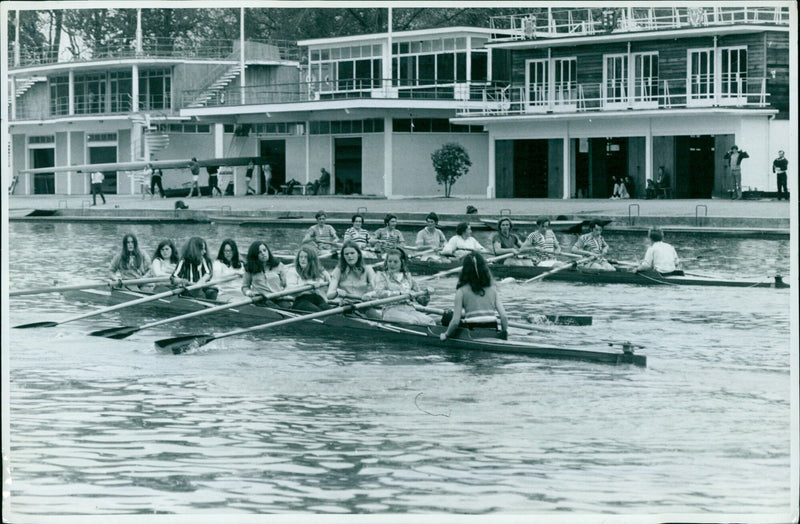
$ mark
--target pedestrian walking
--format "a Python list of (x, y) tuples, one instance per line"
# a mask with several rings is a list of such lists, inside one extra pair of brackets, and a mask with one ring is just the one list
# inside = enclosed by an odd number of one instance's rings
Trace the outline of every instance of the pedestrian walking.
[(731, 181), (731, 186), (730, 190), (732, 200), (741, 199), (742, 195), (741, 176), (741, 164), (742, 160), (750, 157), (746, 151), (740, 151), (738, 146), (734, 145), (730, 148), (729, 152), (724, 155), (724, 159), (728, 161), (728, 166), (730, 171)]
[(784, 155), (784, 150), (778, 151), (778, 157), (773, 162), (772, 167), (772, 171), (777, 174), (777, 200), (780, 200), (785, 197), (788, 202), (789, 196), (787, 182), (788, 161)]
[(197, 197), (201, 197), (199, 186), (199, 178), (200, 166), (195, 157), (192, 157), (189, 167), (192, 175), (192, 186), (190, 190), (189, 197), (193, 197), (193, 193), (194, 193), (196, 189)]
[(151, 200), (155, 194), (155, 189), (157, 185), (160, 197), (165, 198), (166, 196), (163, 188), (162, 181), (163, 173), (160, 168), (153, 168), (152, 163), (150, 166), (151, 171), (150, 188), (151, 196)]
[(214, 194), (215, 190), (221, 198), (224, 195), (218, 185), (218, 166), (207, 166), (209, 194), (209, 198), (213, 198)]
[(103, 172), (99, 171), (91, 172), (91, 190), (93, 198), (92, 206), (96, 206), (96, 200), (98, 193), (102, 199), (102, 203), (106, 205), (106, 200), (102, 188), (102, 184), (104, 180), (104, 176)]

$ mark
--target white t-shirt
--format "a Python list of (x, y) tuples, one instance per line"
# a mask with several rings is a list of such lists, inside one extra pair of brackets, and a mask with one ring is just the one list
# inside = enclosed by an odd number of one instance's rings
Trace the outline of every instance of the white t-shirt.
[(644, 259), (643, 264), (654, 269), (660, 273), (667, 273), (677, 270), (679, 263), (679, 258), (673, 246), (664, 242), (660, 241), (654, 243), (648, 248)]
[(91, 174), (91, 180), (92, 184), (98, 183), (102, 183), (104, 179), (104, 175), (102, 171), (97, 171), (92, 173)]

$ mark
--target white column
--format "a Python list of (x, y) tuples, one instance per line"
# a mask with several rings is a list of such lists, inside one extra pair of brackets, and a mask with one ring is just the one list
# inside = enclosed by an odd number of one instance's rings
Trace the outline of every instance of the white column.
[(19, 10), (15, 10), (16, 16), (15, 38), (14, 53), (14, 65), (19, 68), (20, 62), (20, 46), (19, 42), (20, 34), (20, 14)]
[(392, 82), (392, 64), (393, 50), (392, 27), (393, 23), (392, 16), (392, 7), (388, 7), (387, 34), (387, 40), (386, 51), (383, 53), (384, 57), (382, 66), (382, 75), (384, 79), (383, 84), (385, 93), (384, 95), (387, 99), (391, 90)]
[(563, 138), (562, 155), (563, 168), (562, 169), (562, 199), (571, 199), (571, 168), (570, 164), (571, 152), (571, 143), (569, 131), (569, 122), (567, 122)]
[(718, 106), (720, 102), (721, 82), (721, 57), (717, 49), (718, 41), (717, 36), (714, 36), (713, 56), (712, 58), (714, 65), (713, 85), (714, 87), (714, 105)]
[(244, 19), (244, 13), (245, 9), (243, 6), (240, 10), (240, 81), (241, 103), (243, 106), (246, 102), (246, 84), (245, 67), (246, 69), (245, 60), (245, 42)]
[[(646, 181), (653, 178), (653, 162), (652, 139), (652, 118), (650, 118), (649, 121), (648, 131), (645, 137), (645, 189), (646, 187)], [(637, 180), (636, 183), (640, 183)]]
[(305, 175), (306, 183), (310, 182), (310, 125), (310, 121), (306, 120), (304, 124), (305, 138)]
[[(67, 129), (66, 136), (66, 165), (72, 165), (71, 154), (71, 132)], [(71, 184), (74, 172), (70, 171), (65, 173), (67, 182), (67, 195), (72, 195)]]
[(16, 109), (16, 85), (17, 81), (16, 76), (11, 78), (10, 85), (10, 94), (9, 92), (11, 108), (10, 109), (10, 115), (12, 120), (15, 120), (17, 116)]
[(384, 119), (384, 196), (388, 198), (392, 196), (393, 176), (393, 161), (392, 136), (393, 132), (392, 127), (392, 118), (389, 116), (385, 116)]
[(74, 71), (70, 69), (68, 77), (68, 114), (71, 116), (75, 114), (74, 93), (75, 92), (74, 85)]
[(137, 17), (136, 40), (136, 55), (140, 57), (143, 51), (142, 38), (141, 8), (137, 8)]
[(138, 81), (139, 69), (137, 64), (132, 64), (132, 90), (131, 111), (135, 113), (139, 111), (139, 83)]
[(492, 133), (489, 133), (488, 152), (488, 169), (487, 192), (486, 194), (487, 198), (496, 198), (496, 175), (495, 152), (495, 140)]

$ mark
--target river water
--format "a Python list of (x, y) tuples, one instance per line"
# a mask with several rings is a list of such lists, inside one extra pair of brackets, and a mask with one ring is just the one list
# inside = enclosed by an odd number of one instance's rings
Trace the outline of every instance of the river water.
[[(297, 513), (538, 514), (547, 518), (581, 514), (626, 515), (680, 514), (686, 520), (717, 518), (722, 514), (788, 516), (790, 509), (791, 381), (790, 290), (586, 285), (544, 281), (530, 284), (503, 282), (499, 288), (512, 320), (532, 312), (593, 315), (592, 327), (553, 326), (531, 333), (512, 330), (511, 337), (585, 348), (608, 349), (608, 343), (628, 340), (645, 346), (647, 369), (492, 354), (461, 354), (432, 345), (405, 346), (374, 340), (340, 340), (304, 334), (255, 333), (216, 341), (181, 357), (154, 350), (153, 341), (179, 333), (226, 331), (234, 327), (201, 320), (140, 331), (124, 341), (86, 336), (89, 331), (121, 324), (143, 323), (156, 317), (119, 312), (47, 328), (10, 331), (6, 362), (10, 379), (10, 443), (5, 444), (12, 482), (4, 511), (16, 521), (56, 515), (194, 514), (198, 516)], [(73, 223), (13, 223), (9, 225), (9, 288), (18, 289), (101, 278), (124, 233), (134, 231), (148, 255), (161, 238), (205, 237), (213, 256), (223, 238), (234, 237), (243, 252), (254, 238), (265, 238), (277, 252), (295, 250), (303, 230), (210, 225), (105, 225)], [(692, 272), (757, 279), (780, 273), (789, 281), (789, 240), (676, 237), (670, 238)], [(10, 298), (7, 325), (67, 318), (88, 308), (54, 294)], [(641, 236), (607, 236), (614, 257), (623, 260), (643, 255)], [(444, 307), (450, 303), (455, 282), (453, 277), (430, 282), (437, 291), (430, 305)], [(487, 245), (487, 232), (476, 235)]]

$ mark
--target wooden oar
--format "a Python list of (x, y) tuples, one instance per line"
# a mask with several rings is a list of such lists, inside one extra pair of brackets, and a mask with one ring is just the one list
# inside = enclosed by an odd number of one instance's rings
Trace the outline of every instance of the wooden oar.
[(320, 282), (315, 284), (309, 284), (265, 295), (261, 295), (204, 309), (157, 321), (136, 326), (120, 326), (94, 331), (88, 334), (94, 336), (101, 336), (116, 339), (123, 339), (139, 331), (161, 325), (204, 315), (224, 310), (243, 306), (254, 303), (312, 290), (328, 284)]
[[(429, 280), (461, 271), (462, 265), (457, 265), (456, 267), (446, 270), (441, 271), (432, 275), (427, 276), (417, 279), (418, 281), (423, 280)], [(502, 255), (497, 256), (486, 259), (487, 264), (490, 263), (495, 262), (509, 258), (515, 255), (514, 253), (507, 253)]]
[(215, 281), (204, 282), (177, 288), (157, 294), (151, 295), (98, 310), (71, 317), (60, 321), (49, 321), (37, 322), (15, 326), (17, 328), (52, 327), (69, 322), (86, 318), (153, 301), (179, 294), (185, 291), (189, 291), (199, 289), (235, 279), (240, 277), (240, 275), (231, 275)]
[[(545, 331), (549, 332), (552, 330), (548, 329), (539, 327), (535, 327), (529, 324), (511, 321), (507, 322), (510, 327), (531, 331), (529, 330)], [(437, 308), (430, 307), (414, 304), (415, 309), (422, 312), (441, 315), (445, 314), (445, 310)]]
[(581, 263), (589, 261), (599, 257), (601, 255), (592, 255), (572, 262), (567, 264), (564, 264), (551, 270), (531, 278), (524, 281), (524, 283), (530, 283), (536, 281), (541, 280), (549, 276), (559, 272), (576, 266)]
[(249, 327), (214, 335), (206, 334), (181, 336), (158, 340), (154, 343), (158, 348), (170, 350), (177, 355), (190, 347), (200, 347), (214, 340), (242, 334), (250, 332), (263, 330), (305, 321), (317, 319), (367, 308), (412, 299), (416, 294), (405, 294), (386, 298), (345, 305), (322, 311)]
[(113, 280), (97, 282), (91, 282), (80, 284), (43, 288), (38, 288), (25, 290), (11, 291), (8, 296), (16, 296), (66, 291), (97, 288), (112, 287), (117, 286), (121, 283), (124, 286), (136, 285), (165, 282), (169, 280), (169, 277), (151, 277), (142, 279), (126, 280)]

